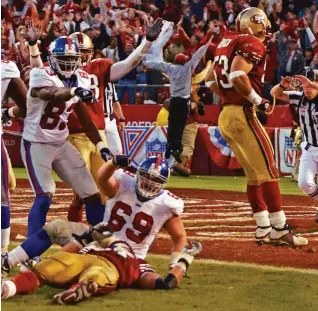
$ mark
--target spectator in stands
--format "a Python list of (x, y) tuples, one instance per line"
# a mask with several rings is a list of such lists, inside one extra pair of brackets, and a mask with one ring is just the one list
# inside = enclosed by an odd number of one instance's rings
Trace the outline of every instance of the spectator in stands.
[[(119, 102), (122, 103), (124, 102), (124, 95), (127, 89), (128, 93), (128, 103), (131, 104), (135, 104), (135, 96), (136, 90), (134, 86), (135, 85), (137, 84), (136, 79), (137, 73), (137, 69), (135, 68), (125, 76), (118, 81), (118, 84), (116, 88)], [(134, 49), (133, 45), (130, 41), (126, 42), (125, 46), (124, 46), (120, 35), (118, 35), (117, 38), (119, 59), (122, 60), (126, 59), (131, 53)], [(137, 45), (139, 45), (139, 41)]]
[(111, 37), (110, 39), (110, 43), (108, 47), (103, 49), (102, 52), (102, 53), (105, 57), (106, 58), (112, 60), (114, 63), (119, 61), (119, 57), (117, 43), (117, 38), (115, 37)]
[(272, 6), (272, 11), (269, 16), (269, 20), (271, 24), (271, 32), (274, 33), (280, 30), (280, 25), (283, 21), (282, 6), (282, 2), (278, 1), (279, 2), (275, 2)]
[(286, 76), (293, 76), (297, 74), (300, 74), (303, 69), (305, 65), (305, 59), (302, 52), (298, 49), (297, 44), (297, 40), (292, 38), (289, 42), (288, 47), (287, 61), (284, 65), (284, 71), (283, 75)]
[(165, 51), (165, 60), (172, 63), (174, 60), (176, 55), (185, 52), (185, 48), (184, 47), (181, 43), (180, 36), (179, 34), (175, 34), (172, 38), (171, 43), (167, 48)]
[(311, 48), (306, 48), (305, 53), (305, 66), (310, 67), (312, 67), (313, 60), (314, 56), (313, 53), (313, 49)]

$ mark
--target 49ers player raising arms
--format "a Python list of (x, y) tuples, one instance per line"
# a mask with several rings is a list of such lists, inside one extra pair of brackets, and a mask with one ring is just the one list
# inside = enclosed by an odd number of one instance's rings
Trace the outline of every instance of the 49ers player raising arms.
[[(1, 102), (8, 97), (12, 98), (16, 104), (16, 105), (8, 109), (5, 109), (2, 114), (2, 124), (5, 124), (11, 118), (20, 116), (24, 117), (26, 112), (26, 99), (27, 89), (24, 83), (20, 77), (20, 73), (15, 63), (9, 61), (1, 60)], [(1, 253), (6, 251), (9, 244), (10, 234), (10, 208), (9, 185), (9, 178), (8, 155), (2, 136), (2, 130), (1, 133)]]
[(295, 235), (287, 225), (285, 214), (282, 208), (282, 201), (278, 181), (279, 174), (275, 166), (273, 154), (273, 148), (266, 132), (258, 120), (256, 114), (257, 109), (266, 112), (269, 102), (261, 97), (264, 80), (265, 60), (266, 49), (263, 43), (270, 24), (266, 15), (261, 9), (251, 7), (244, 10), (237, 16), (236, 27), (239, 34), (230, 34), (226, 35), (216, 49), (214, 61), (206, 80), (211, 89), (222, 97), (223, 109), (219, 118), (219, 126), (222, 135), (231, 147), (236, 157), (243, 168), (247, 179), (247, 196), (253, 211), (257, 226), (256, 233), (256, 241), (260, 243), (269, 243), (286, 244), (292, 246), (302, 246), (308, 244), (307, 239)]

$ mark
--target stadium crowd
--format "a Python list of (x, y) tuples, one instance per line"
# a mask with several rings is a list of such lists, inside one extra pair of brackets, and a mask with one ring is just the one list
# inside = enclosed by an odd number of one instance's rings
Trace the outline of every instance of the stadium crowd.
[[(281, 1), (265, 0), (170, 0), (70, 0), (2, 0), (1, 20), (2, 18), (1, 40), (2, 48), (1, 53), (3, 59), (15, 61), (21, 70), (29, 65), (29, 51), (25, 34), (25, 23), (28, 19), (32, 19), (35, 25), (41, 28), (41, 43), (40, 47), (42, 59), (46, 61), (50, 43), (60, 36), (69, 35), (78, 31), (85, 33), (90, 37), (94, 45), (94, 58), (108, 58), (116, 62), (126, 58), (140, 42), (145, 30), (145, 23), (154, 21), (159, 15), (165, 20), (175, 22), (175, 33), (171, 39), (164, 48), (164, 57), (167, 62), (172, 62), (178, 53), (183, 53), (191, 57), (195, 51), (209, 40), (210, 36), (214, 36), (208, 53), (197, 70), (204, 68), (207, 61), (214, 58), (213, 52), (225, 33), (234, 29), (235, 25), (235, 19), (241, 10), (250, 6), (258, 7), (264, 10), (267, 14), (271, 23), (271, 33), (273, 34), (268, 43), (267, 62), (265, 77), (264, 96), (270, 98), (270, 88), (278, 82), (281, 76), (299, 74), (305, 65), (314, 69), (318, 69), (318, 52), (315, 39), (318, 34), (318, 18), (316, 1), (306, 0), (285, 0)], [(168, 83), (167, 78), (160, 71), (153, 69), (146, 70), (142, 63), (137, 68), (118, 81), (118, 99), (123, 104), (124, 92), (128, 91), (128, 103), (133, 105), (136, 101), (136, 89), (139, 94), (146, 92), (144, 104), (157, 104), (157, 88), (128, 88), (127, 86), (139, 84), (157, 85)], [(205, 104), (220, 103), (215, 95), (213, 98), (205, 88), (198, 93)]]

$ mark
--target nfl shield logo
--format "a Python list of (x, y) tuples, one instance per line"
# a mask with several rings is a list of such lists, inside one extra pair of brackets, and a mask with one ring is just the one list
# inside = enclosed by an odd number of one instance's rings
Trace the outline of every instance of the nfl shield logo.
[(297, 148), (294, 146), (293, 141), (294, 140), (289, 137), (285, 136), (284, 156), (286, 166), (290, 167), (294, 167), (295, 162), (296, 158), (296, 154)]
[(166, 150), (166, 142), (161, 142), (157, 137), (157, 139), (151, 142), (146, 141), (146, 156), (147, 158), (151, 156), (159, 156), (164, 157), (164, 154)]

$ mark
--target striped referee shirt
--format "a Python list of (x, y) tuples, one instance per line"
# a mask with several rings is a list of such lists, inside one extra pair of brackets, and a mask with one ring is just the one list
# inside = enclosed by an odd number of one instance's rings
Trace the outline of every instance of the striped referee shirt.
[(289, 96), (289, 100), (290, 104), (296, 106), (299, 116), (299, 120), (300, 124), (303, 134), (303, 140), (312, 145), (318, 147), (318, 96), (311, 100), (306, 97), (302, 91), (286, 91), (285, 94)]
[(113, 105), (118, 99), (114, 84), (109, 82), (106, 86), (105, 89), (105, 94), (104, 109), (104, 113), (105, 117), (109, 116), (113, 114)]

